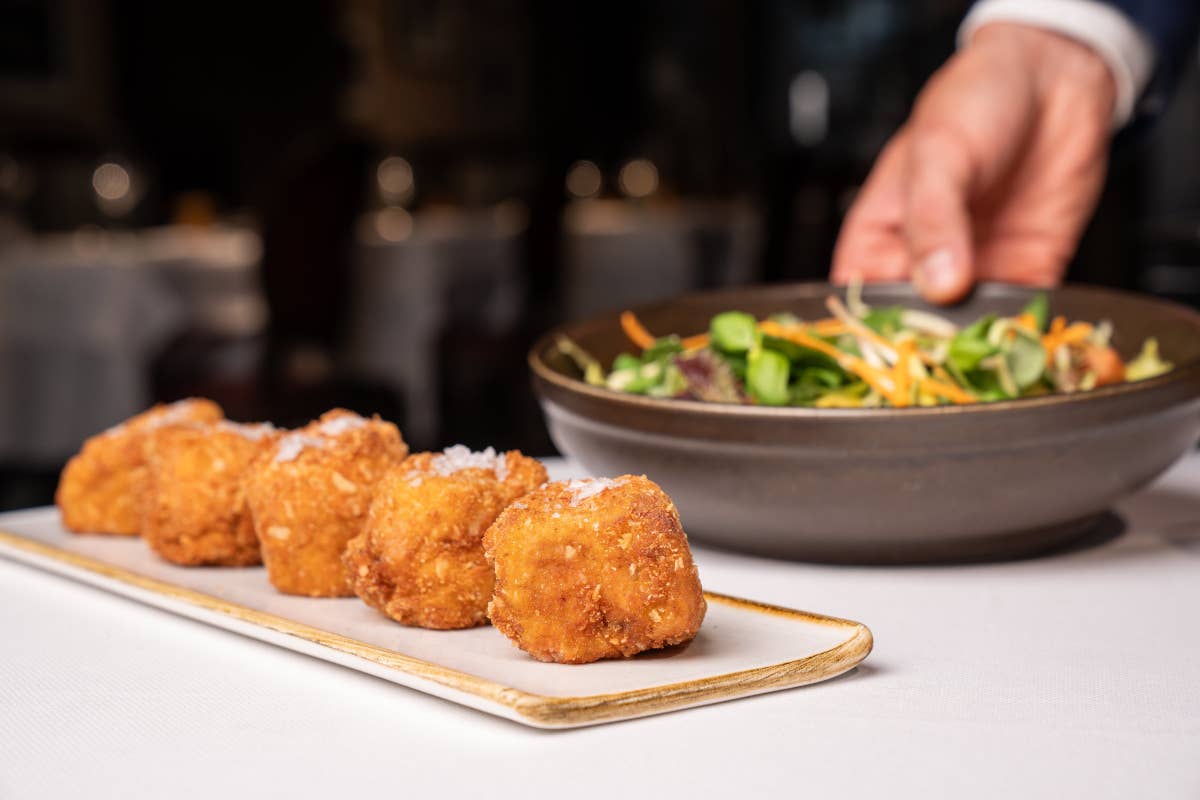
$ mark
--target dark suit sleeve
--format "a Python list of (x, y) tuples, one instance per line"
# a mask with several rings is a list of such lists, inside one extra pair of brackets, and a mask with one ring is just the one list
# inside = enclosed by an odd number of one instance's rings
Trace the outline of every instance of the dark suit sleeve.
[(1200, 0), (1101, 0), (1121, 11), (1151, 39), (1156, 49), (1156, 65), (1154, 75), (1139, 107), (1143, 111), (1156, 112), (1165, 104), (1186, 64), (1189, 55), (1194, 49), (1200, 29)]

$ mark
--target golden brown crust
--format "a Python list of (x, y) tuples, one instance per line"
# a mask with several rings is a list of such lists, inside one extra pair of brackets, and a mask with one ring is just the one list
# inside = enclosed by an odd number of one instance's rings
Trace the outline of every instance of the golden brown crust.
[(239, 426), (229, 423), (189, 426), (173, 426), (150, 432), (145, 446), (147, 485), (142, 512), (141, 532), (150, 547), (164, 559), (182, 565), (248, 566), (261, 563), (260, 549), (245, 498), (243, 478), (250, 466), (272, 449), (279, 433), (265, 426)]
[(433, 463), (438, 453), (417, 453), (389, 472), (379, 485), (362, 533), (348, 545), (344, 559), (353, 577), (355, 591), (365, 602), (400, 623), (434, 629), (466, 628), (486, 623), (486, 609), (492, 593), (493, 571), (483, 556), (482, 534), (506, 505), (547, 480), (542, 464), (515, 451), (503, 455), (503, 481), (493, 469), (471, 467), (440, 475)]
[(495, 568), (496, 582), (489, 614), (492, 623), (518, 646), (539, 660), (566, 663), (584, 663), (606, 658), (627, 657), (643, 651), (691, 641), (699, 628), (707, 609), (698, 575), (675, 505), (657, 485), (643, 476), (624, 475), (608, 485), (558, 481), (527, 495), (503, 511), (484, 536), (485, 555)]
[(396, 426), (377, 417), (365, 420), (349, 411), (334, 409), (308, 425), (281, 438), (271, 452), (248, 472), (245, 489), (270, 581), (281, 593), (328, 597), (353, 596), (349, 573), (341, 559), (347, 542), (360, 532), (376, 488), (386, 471), (406, 457), (407, 449)]
[(144, 447), (147, 435), (155, 430), (182, 424), (214, 422), (223, 418), (223, 412), (216, 403), (201, 397), (157, 406), (131, 418), (121, 425), (87, 439), (80, 452), (69, 460), (62, 473), (55, 498), (62, 515), (64, 527), (73, 532), (119, 535), (139, 535), (145, 483)]

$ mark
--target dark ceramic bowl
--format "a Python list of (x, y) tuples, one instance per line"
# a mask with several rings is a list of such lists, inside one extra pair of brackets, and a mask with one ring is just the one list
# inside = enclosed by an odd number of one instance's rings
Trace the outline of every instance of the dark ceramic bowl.
[[(1177, 369), (1159, 378), (1072, 395), (1057, 395), (980, 405), (893, 409), (814, 409), (721, 405), (626, 395), (585, 384), (569, 361), (555, 356), (554, 336), (564, 333), (606, 363), (630, 347), (621, 332), (616, 313), (562, 327), (541, 339), (528, 359), (551, 435), (561, 451), (597, 475), (646, 474), (675, 498), (686, 530), (697, 539), (734, 549), (802, 559), (854, 563), (902, 563), (1018, 557), (1044, 551), (1090, 529), (1110, 505), (1159, 475), (1195, 443), (1200, 427), (1200, 314), (1175, 304), (1123, 292), (1074, 285), (1051, 292), (1051, 311), (1074, 320), (1113, 320), (1115, 348), (1129, 358), (1148, 335)], [(703, 331), (714, 313), (736, 308), (760, 316), (788, 310), (807, 318), (824, 317), (823, 298), (833, 290), (822, 283), (702, 293), (634, 310), (650, 331), (685, 335)], [(940, 312), (960, 323), (989, 312), (1016, 313), (1033, 294), (1029, 289), (994, 284), (981, 286), (965, 304)], [(925, 307), (905, 285), (867, 287), (867, 303)]]

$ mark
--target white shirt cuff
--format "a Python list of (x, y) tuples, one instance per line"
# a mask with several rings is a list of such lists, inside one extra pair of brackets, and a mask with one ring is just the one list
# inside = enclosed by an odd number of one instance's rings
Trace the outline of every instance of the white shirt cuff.
[(1149, 38), (1125, 15), (1111, 6), (1094, 0), (981, 0), (970, 11), (959, 28), (958, 41), (960, 47), (964, 46), (978, 29), (991, 22), (1015, 22), (1043, 28), (1074, 39), (1092, 48), (1106, 63), (1113, 77), (1116, 90), (1113, 120), (1114, 129), (1123, 126), (1133, 115), (1136, 104), (1152, 75), (1155, 61), (1155, 49)]

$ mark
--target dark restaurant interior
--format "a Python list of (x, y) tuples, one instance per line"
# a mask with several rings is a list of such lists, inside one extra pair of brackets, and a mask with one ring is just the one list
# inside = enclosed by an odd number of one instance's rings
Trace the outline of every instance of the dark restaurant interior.
[[(83, 439), (152, 403), (192, 396), (212, 397), (234, 418), (297, 426), (335, 405), (395, 420), (414, 449), (459, 443), (553, 454), (529, 380), (524, 355), (541, 332), (558, 323), (722, 285), (820, 280), (826, 276), (841, 218), (886, 138), (901, 124), (923, 82), (953, 50), (955, 31), (968, 3), (953, 1), (712, 0), (565, 4), (496, 0), (360, 0), (284, 4), (214, 2), (194, 4), (76, 0), (2, 0), (0, 12), (0, 509), (50, 503), (62, 464)], [(1194, 57), (1173, 103), (1152, 123), (1119, 135), (1105, 193), (1067, 279), (1140, 290), (1200, 305), (1200, 66)]]

